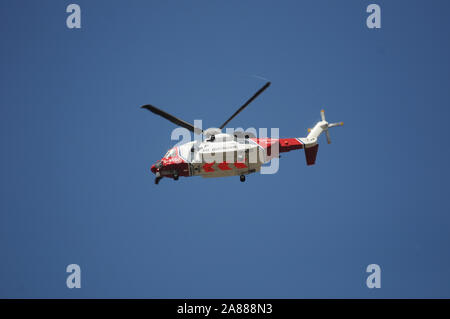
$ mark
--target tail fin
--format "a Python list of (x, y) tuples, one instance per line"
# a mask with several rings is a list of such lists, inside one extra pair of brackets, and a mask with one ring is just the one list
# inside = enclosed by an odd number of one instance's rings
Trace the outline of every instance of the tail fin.
[(308, 148), (305, 148), (305, 156), (307, 165), (314, 165), (316, 160), (318, 149), (319, 145), (317, 144), (313, 146)]

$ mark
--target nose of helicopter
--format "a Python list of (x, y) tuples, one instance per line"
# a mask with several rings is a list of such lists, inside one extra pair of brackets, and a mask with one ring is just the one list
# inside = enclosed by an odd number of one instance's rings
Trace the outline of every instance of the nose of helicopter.
[(151, 171), (155, 174), (157, 173), (158, 169), (160, 169), (162, 166), (162, 162), (160, 161), (162, 160), (158, 161), (154, 164), (151, 167)]

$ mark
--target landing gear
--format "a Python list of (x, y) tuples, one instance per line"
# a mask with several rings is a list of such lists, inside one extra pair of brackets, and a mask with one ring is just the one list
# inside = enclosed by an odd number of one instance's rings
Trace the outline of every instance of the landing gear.
[(240, 175), (240, 180), (241, 182), (245, 182), (246, 178), (245, 175)]
[(179, 177), (178, 173), (174, 173), (173, 177), (175, 181), (179, 179)]
[(162, 175), (161, 177), (160, 172), (157, 172), (156, 174), (155, 181), (156, 186), (162, 178)]

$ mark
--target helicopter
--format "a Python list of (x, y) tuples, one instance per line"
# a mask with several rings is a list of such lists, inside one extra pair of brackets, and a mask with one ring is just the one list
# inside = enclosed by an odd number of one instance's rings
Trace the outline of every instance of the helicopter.
[(328, 129), (337, 126), (342, 126), (344, 122), (334, 123), (328, 123), (325, 118), (325, 111), (321, 110), (321, 121), (317, 122), (313, 128), (308, 129), (309, 134), (305, 137), (291, 138), (258, 138), (250, 132), (236, 131), (232, 134), (227, 134), (222, 132), (226, 125), (242, 111), (265, 90), (270, 86), (271, 82), (267, 82), (230, 117), (218, 128), (211, 128), (204, 130), (180, 119), (150, 104), (143, 105), (142, 108), (162, 117), (179, 126), (187, 129), (195, 134), (203, 135), (203, 139), (197, 140), (173, 147), (165, 154), (163, 158), (151, 166), (151, 172), (155, 174), (155, 184), (159, 183), (162, 178), (170, 178), (177, 180), (181, 177), (200, 176), (207, 178), (234, 176), (239, 176), (241, 182), (245, 182), (246, 175), (260, 171), (263, 164), (267, 163), (276, 157), (280, 157), (279, 153), (289, 152), (293, 150), (304, 149), (307, 165), (315, 165), (318, 149), (318, 138), (324, 131), (328, 144), (332, 143)]

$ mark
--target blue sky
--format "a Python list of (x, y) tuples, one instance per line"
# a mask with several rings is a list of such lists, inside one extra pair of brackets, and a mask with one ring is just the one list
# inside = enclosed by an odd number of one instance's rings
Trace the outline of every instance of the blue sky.
[[(450, 243), (448, 120), (450, 96), (449, 1), (190, 1), (75, 1), (82, 9), (82, 29), (72, 31), (65, 26), (67, 1), (1, 1), (0, 17), (2, 49), (0, 53), (0, 151), (0, 297), (121, 298), (411, 298), (450, 297)], [(273, 85), (231, 123), (231, 127), (279, 128), (281, 137), (301, 137), (320, 118), (319, 111), (324, 107), (329, 121), (344, 121), (346, 126), (332, 130), (332, 145), (321, 142), (316, 166), (306, 167), (303, 151), (284, 154), (277, 175), (251, 174), (243, 184), (238, 178), (204, 179), (199, 177), (164, 180), (156, 187), (148, 168), (176, 142), (169, 138), (174, 125), (138, 108), (150, 102), (190, 122), (201, 118), (206, 127), (220, 125), (265, 82), (254, 76), (268, 78)], [(366, 6), (372, 2), (381, 5), (382, 29), (370, 31), (366, 26)], [(65, 284), (67, 264), (78, 263), (82, 270), (82, 289), (68, 289)], [(368, 289), (365, 284), (367, 265), (374, 263), (381, 265), (382, 289)]]

